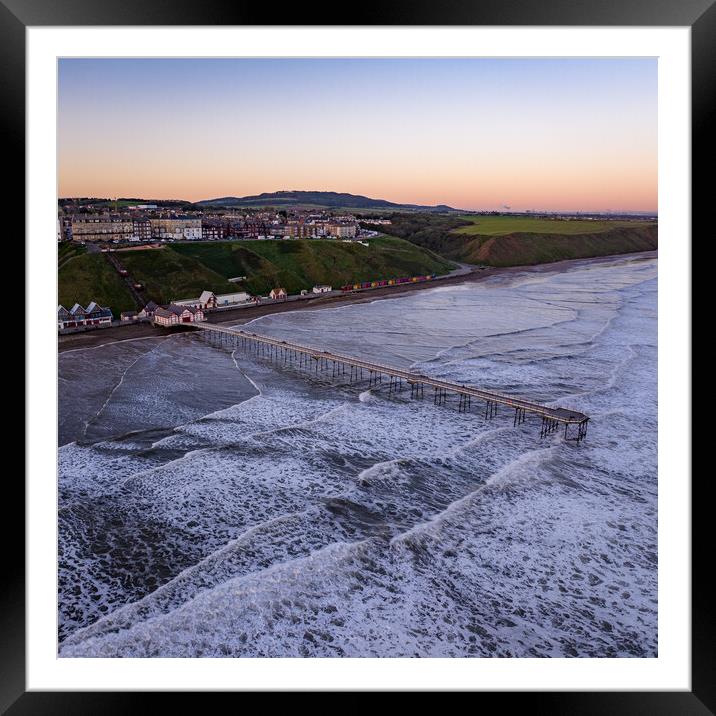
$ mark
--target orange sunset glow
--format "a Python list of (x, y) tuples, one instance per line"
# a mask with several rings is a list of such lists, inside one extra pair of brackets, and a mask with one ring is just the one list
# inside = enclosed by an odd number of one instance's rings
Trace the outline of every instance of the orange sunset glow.
[(650, 59), (543, 60), (457, 59), (105, 60), (67, 59), (59, 64), (58, 178), (60, 196), (175, 198), (193, 201), (289, 189), (350, 192), (401, 203), (444, 204), (463, 209), (493, 209), (508, 205), (516, 210), (655, 211), (657, 207), (657, 62)]

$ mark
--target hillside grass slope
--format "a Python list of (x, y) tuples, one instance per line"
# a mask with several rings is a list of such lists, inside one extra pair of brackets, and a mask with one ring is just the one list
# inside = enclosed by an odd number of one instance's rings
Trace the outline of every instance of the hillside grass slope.
[(275, 286), (282, 286), (290, 293), (297, 293), (304, 288), (310, 290), (315, 284), (329, 284), (335, 287), (348, 283), (431, 273), (444, 274), (454, 267), (452, 263), (430, 251), (398, 238), (390, 237), (377, 237), (369, 240), (369, 246), (328, 240), (297, 240), (218, 242), (195, 244), (185, 243), (173, 245), (172, 249), (186, 257), (191, 257), (226, 278), (248, 276), (243, 285), (249, 293), (266, 295)]
[(496, 216), (454, 216), (393, 214), (390, 218), (393, 224), (383, 227), (383, 231), (398, 236), (451, 260), (468, 263), (489, 265), (499, 267), (537, 264), (569, 259), (593, 257), (653, 250), (658, 249), (658, 223), (649, 221), (573, 220), (542, 219), (530, 217)]
[(595, 233), (565, 234), (510, 233), (506, 235), (475, 238), (460, 246), (455, 253), (455, 257), (467, 263), (482, 264), (498, 267), (540, 264), (569, 259), (588, 258), (610, 255), (654, 250), (658, 249), (658, 230), (656, 225), (636, 225), (628, 227), (622, 227), (599, 231)]
[(102, 254), (80, 254), (65, 260), (58, 271), (58, 303), (69, 309), (77, 302), (85, 308), (92, 300), (103, 306), (109, 306), (116, 318), (121, 311), (133, 310), (137, 307), (125, 283), (110, 265)]
[[(344, 284), (434, 273), (445, 274), (455, 265), (428, 250), (393, 236), (370, 238), (370, 246), (329, 240), (280, 240), (179, 243), (161, 248), (126, 251), (117, 254), (133, 279), (143, 284), (145, 295), (160, 304), (182, 299), (198, 297), (204, 289), (219, 294), (247, 291), (255, 295), (267, 295), (272, 288), (282, 286), (291, 294), (318, 284), (327, 284), (338, 287)], [(110, 307), (117, 317), (121, 311), (136, 309), (127, 287), (102, 254), (84, 254), (66, 258), (59, 271), (59, 301), (68, 308), (78, 301), (84, 305), (93, 300)], [(237, 283), (227, 280), (245, 275), (247, 280)]]
[(202, 291), (207, 290), (217, 293), (231, 293), (237, 290), (234, 284), (228, 282), (224, 276), (193, 258), (182, 254), (168, 247), (152, 249), (129, 251), (118, 254), (122, 263), (133, 278), (144, 285), (146, 295), (159, 304), (166, 304), (175, 300), (198, 297)]

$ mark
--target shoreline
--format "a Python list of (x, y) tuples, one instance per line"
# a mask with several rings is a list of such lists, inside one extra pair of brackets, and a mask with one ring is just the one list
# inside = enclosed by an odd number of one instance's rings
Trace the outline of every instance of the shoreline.
[[(261, 305), (207, 314), (207, 322), (219, 325), (240, 325), (266, 315), (297, 310), (319, 310), (326, 307), (366, 302), (381, 299), (402, 297), (414, 291), (480, 281), (492, 276), (522, 273), (545, 273), (557, 268), (566, 270), (573, 267), (601, 263), (619, 258), (645, 259), (658, 257), (658, 250), (642, 252), (610, 255), (590, 258), (568, 259), (550, 263), (504, 267), (491, 267), (481, 270), (474, 268), (468, 272), (445, 277), (428, 282), (409, 284), (399, 287), (381, 287), (361, 292), (329, 297), (318, 296), (314, 299)], [(58, 336), (58, 353), (76, 350), (95, 348), (107, 344), (147, 338), (166, 338), (176, 333), (144, 323), (127, 326), (121, 326)]]

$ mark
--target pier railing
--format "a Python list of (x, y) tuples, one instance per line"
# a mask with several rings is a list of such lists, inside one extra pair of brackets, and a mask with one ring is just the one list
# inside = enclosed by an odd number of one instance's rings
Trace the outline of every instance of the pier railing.
[[(585, 438), (589, 417), (578, 411), (560, 407), (549, 407), (536, 402), (503, 394), (495, 391), (439, 379), (421, 374), (413, 370), (406, 370), (332, 351), (321, 350), (295, 342), (278, 339), (244, 330), (205, 323), (190, 324), (221, 345), (253, 347), (262, 355), (287, 362), (297, 362), (301, 368), (313, 359), (316, 373), (325, 371), (331, 363), (334, 377), (345, 375), (348, 366), (350, 382), (364, 379), (364, 370), (368, 373), (369, 386), (381, 384), (384, 376), (390, 379), (389, 392), (402, 389), (402, 380), (411, 386), (411, 398), (423, 398), (425, 385), (433, 388), (435, 405), (446, 404), (448, 394), (458, 395), (460, 412), (470, 412), (472, 400), (485, 401), (485, 419), (493, 419), (498, 413), (498, 406), (504, 406), (514, 411), (513, 426), (525, 423), (528, 413), (542, 418), (540, 437), (551, 434), (564, 425), (564, 439), (580, 442)], [(570, 436), (570, 426), (577, 432)]]

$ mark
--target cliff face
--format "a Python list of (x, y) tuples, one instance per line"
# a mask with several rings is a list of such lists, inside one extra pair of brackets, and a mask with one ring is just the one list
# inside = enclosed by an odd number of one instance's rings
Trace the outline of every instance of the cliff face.
[(451, 258), (470, 263), (503, 266), (531, 265), (568, 259), (597, 257), (606, 255), (656, 250), (658, 246), (658, 227), (656, 224), (614, 229), (597, 233), (572, 235), (516, 233), (491, 237), (477, 237), (468, 241), (447, 254)]

